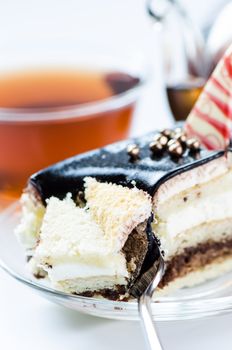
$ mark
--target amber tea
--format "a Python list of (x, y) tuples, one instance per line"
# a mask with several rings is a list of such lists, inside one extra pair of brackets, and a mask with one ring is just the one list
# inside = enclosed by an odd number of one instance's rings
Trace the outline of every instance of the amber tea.
[(200, 94), (203, 88), (205, 82), (197, 80), (197, 82), (191, 81), (186, 83), (169, 86), (167, 88), (167, 94), (170, 107), (174, 117), (176, 121), (185, 120), (192, 108)]
[[(18, 196), (24, 186), (29, 175), (43, 167), (75, 154), (91, 149), (125, 138), (127, 135), (134, 107), (134, 101), (116, 106), (107, 105), (103, 108), (94, 107), (93, 103), (110, 100), (114, 95), (125, 93), (139, 84), (139, 79), (123, 72), (107, 72), (75, 70), (46, 70), (41, 70), (20, 72), (0, 76), (0, 189), (1, 197), (14, 195)], [(79, 107), (89, 104), (93, 104), (89, 112), (82, 115), (75, 114)], [(59, 114), (63, 110), (63, 118), (54, 118), (55, 113)], [(36, 118), (30, 118), (35, 112)], [(48, 117), (52, 111), (53, 118)]]

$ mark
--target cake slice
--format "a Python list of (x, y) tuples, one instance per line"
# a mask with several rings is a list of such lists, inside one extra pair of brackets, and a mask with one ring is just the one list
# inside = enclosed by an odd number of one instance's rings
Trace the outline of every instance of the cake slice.
[[(56, 288), (72, 293), (78, 293), (92, 295), (94, 291), (100, 290), (102, 295), (114, 298), (126, 294), (126, 286), (136, 278), (143, 262), (147, 251), (147, 237), (145, 231), (151, 211), (151, 199), (149, 195), (135, 188), (131, 190), (120, 186), (101, 183), (92, 178), (85, 178), (85, 190), (88, 208), (79, 208), (72, 199), (70, 193), (62, 200), (52, 196), (47, 202), (47, 207), (40, 230), (39, 243), (35, 250), (31, 264), (47, 272), (49, 279)], [(136, 240), (135, 246), (130, 240)], [(130, 233), (130, 239), (127, 238)]]
[(134, 284), (156, 261), (158, 245), (162, 252), (166, 265), (165, 274), (159, 286), (162, 291), (195, 285), (220, 275), (232, 269), (232, 207), (229, 202), (232, 197), (232, 161), (231, 150), (221, 151), (209, 151), (200, 149), (196, 141), (186, 139), (179, 129), (170, 131), (164, 130), (161, 134), (153, 133), (136, 139), (121, 142), (65, 160), (35, 174), (30, 179), (22, 198), (23, 213), (21, 222), (17, 229), (17, 235), (31, 258), (29, 263), (33, 273), (38, 277), (46, 275), (54, 287), (65, 292), (91, 296), (98, 295), (113, 299), (130, 298), (130, 290)]

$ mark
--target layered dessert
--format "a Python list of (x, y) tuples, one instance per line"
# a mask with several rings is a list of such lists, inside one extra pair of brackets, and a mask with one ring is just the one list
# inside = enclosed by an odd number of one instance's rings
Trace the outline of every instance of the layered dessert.
[(113, 299), (130, 299), (132, 287), (140, 278), (156, 261), (160, 249), (164, 257), (166, 269), (158, 290), (166, 291), (198, 284), (232, 270), (232, 157), (231, 150), (211, 151), (202, 148), (197, 140), (187, 138), (180, 128), (151, 133), (142, 137), (121, 142), (62, 161), (31, 176), (22, 197), (22, 218), (16, 232), (27, 253), (31, 271), (35, 276), (48, 278), (54, 288), (70, 293), (87, 296), (99, 295)]

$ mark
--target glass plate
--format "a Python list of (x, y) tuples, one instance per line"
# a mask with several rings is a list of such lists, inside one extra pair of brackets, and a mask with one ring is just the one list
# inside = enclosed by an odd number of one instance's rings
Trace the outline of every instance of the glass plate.
[[(0, 267), (16, 279), (30, 287), (44, 297), (53, 302), (78, 311), (96, 316), (114, 319), (131, 320), (138, 320), (137, 301), (127, 302), (119, 302), (100, 299), (76, 296), (60, 292), (49, 287), (49, 284), (43, 279), (38, 280), (32, 277), (26, 267), (24, 253), (13, 232), (15, 227), (19, 221), (19, 217), (20, 213), (19, 204), (15, 203), (6, 210), (0, 214)], [(152, 305), (152, 312), (155, 321), (166, 321), (199, 318), (216, 315), (232, 311), (232, 272), (222, 277), (193, 288), (189, 288), (180, 290), (174, 294), (167, 297), (161, 297), (154, 301)]]

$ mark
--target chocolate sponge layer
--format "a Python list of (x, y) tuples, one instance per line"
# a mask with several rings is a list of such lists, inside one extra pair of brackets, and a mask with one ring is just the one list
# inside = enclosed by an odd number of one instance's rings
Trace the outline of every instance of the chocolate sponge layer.
[(183, 277), (189, 273), (197, 270), (215, 261), (220, 258), (232, 257), (232, 239), (228, 239), (226, 240), (217, 242), (212, 240), (197, 245), (197, 246), (185, 248), (182, 254), (174, 256), (171, 260), (166, 263), (167, 268), (164, 276), (159, 286), (161, 289), (177, 278)]

